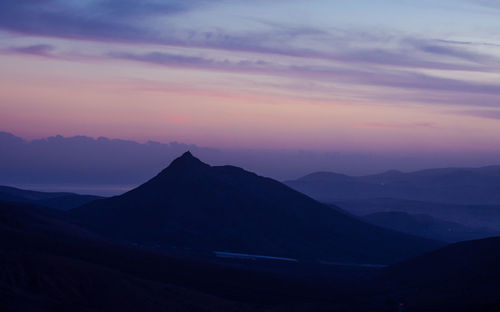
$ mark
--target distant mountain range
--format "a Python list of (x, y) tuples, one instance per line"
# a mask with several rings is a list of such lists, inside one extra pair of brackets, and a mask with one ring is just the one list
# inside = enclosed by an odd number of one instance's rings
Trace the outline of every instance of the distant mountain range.
[(347, 212), (361, 217), (365, 221), (376, 225), (423, 237), (450, 242), (482, 238), (500, 234), (500, 165), (480, 168), (456, 168), (434, 169), (405, 173), (393, 170), (381, 174), (355, 177), (329, 172), (317, 172), (292, 181), (284, 182), (289, 186), (320, 201), (342, 209)]
[(324, 205), (274, 180), (262, 177), (233, 166), (209, 166), (187, 152), (174, 161), (154, 178), (135, 189), (119, 196), (95, 201), (70, 211), (70, 215), (84, 225), (102, 234), (160, 248), (189, 248), (200, 250), (233, 252), (305, 259), (361, 263), (392, 263), (440, 246), (437, 242), (423, 239), (370, 225)]
[(350, 199), (360, 200), (364, 199), (385, 198), (452, 204), (462, 204), (500, 205), (500, 166), (490, 166), (479, 168), (455, 168), (431, 169), (407, 173), (396, 171), (389, 171), (381, 174), (355, 177), (329, 172), (319, 172), (310, 174), (295, 180), (284, 182), (289, 186), (322, 202), (335, 202)]
[(5, 186), (0, 186), (0, 201), (13, 202), (18, 202), (31, 203), (60, 210), (69, 210), (78, 207), (95, 200), (103, 198), (102, 197), (90, 195), (85, 195), (63, 192), (41, 192), (26, 190)]

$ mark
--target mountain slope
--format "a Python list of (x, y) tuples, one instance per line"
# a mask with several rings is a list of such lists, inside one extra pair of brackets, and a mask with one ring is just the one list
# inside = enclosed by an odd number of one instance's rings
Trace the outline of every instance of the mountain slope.
[[(233, 282), (234, 276), (212, 266), (175, 258), (117, 244), (79, 227), (66, 222), (64, 213), (25, 203), (10, 203), (0, 202), (0, 311), (175, 311), (248, 311), (247, 305), (204, 293), (209, 289), (217, 289), (217, 285), (203, 286), (208, 283), (203, 281), (204, 277), (218, 276), (227, 283)], [(203, 292), (195, 289), (202, 288)], [(218, 292), (224, 293), (224, 289)]]
[(59, 210), (69, 210), (81, 206), (94, 200), (101, 199), (102, 197), (90, 195), (85, 195), (63, 192), (42, 192), (27, 190), (6, 186), (0, 186), (0, 201), (11, 202), (22, 202), (31, 203)]
[(500, 166), (489, 166), (480, 168), (454, 168), (430, 169), (407, 173), (392, 171), (374, 175), (354, 177), (327, 172), (314, 173), (292, 181), (286, 181), (285, 184), (318, 200), (325, 202), (333, 202), (344, 199), (393, 198), (400, 199), (457, 204), (500, 204)]
[(200, 161), (187, 152), (172, 163), (154, 178), (137, 188), (120, 196), (96, 201), (70, 211), (75, 219), (101, 233), (113, 237), (166, 248), (174, 246), (209, 251), (217, 250), (306, 259), (369, 263), (390, 263), (418, 254), (441, 245), (436, 242), (398, 233), (367, 224), (321, 204), (272, 179), (261, 177), (237, 167), (227, 166), (210, 166)]
[[(258, 263), (251, 261), (221, 259), (211, 255), (196, 258), (173, 252), (160, 252), (118, 243), (98, 236), (65, 221), (65, 213), (25, 203), (0, 203), (0, 311), (205, 311), (307, 311), (318, 310), (353, 311), (352, 305), (359, 291), (374, 273), (373, 269), (315, 264), (289, 263)], [(355, 311), (367, 311), (363, 306)]]
[[(281, 263), (279, 270), (261, 271), (242, 266), (235, 267), (205, 259), (201, 261), (118, 244), (103, 239), (64, 221), (64, 212), (53, 211), (23, 203), (0, 203), (0, 311), (258, 311), (398, 311), (397, 304), (402, 301), (406, 307), (403, 311), (498, 311), (499, 294), (500, 238), (460, 243), (444, 248), (373, 273), (379, 277), (360, 278), (357, 272), (341, 272), (331, 271), (335, 266), (291, 264)], [(293, 271), (306, 271), (317, 270), (306, 278), (294, 277)]]

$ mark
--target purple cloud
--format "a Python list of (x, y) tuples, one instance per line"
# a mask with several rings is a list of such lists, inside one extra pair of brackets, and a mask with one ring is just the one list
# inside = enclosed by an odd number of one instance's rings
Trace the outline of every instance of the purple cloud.
[[(256, 21), (268, 29), (257, 32), (251, 31), (236, 34), (226, 30), (183, 30), (171, 25), (168, 32), (151, 31), (143, 22), (150, 17), (175, 15), (198, 9), (200, 6), (213, 5), (213, 1), (200, 0), (190, 1), (171, 0), (165, 1), (139, 1), (126, 0), (94, 1), (81, 7), (76, 6), (70, 2), (60, 2), (52, 0), (33, 1), (27, 0), (2, 0), (0, 4), (0, 29), (33, 35), (102, 41), (123, 41), (137, 43), (154, 43), (174, 46), (211, 48), (239, 52), (250, 52), (312, 58), (355, 64), (368, 64), (394, 66), (410, 68), (423, 68), (453, 70), (491, 71), (491, 65), (498, 64), (498, 59), (494, 57), (456, 48), (443, 42), (424, 40), (416, 38), (399, 38), (386, 34), (352, 30), (325, 30), (312, 27), (282, 24), (263, 21)], [(397, 46), (385, 49), (375, 48), (347, 48), (358, 42), (392, 42)], [(302, 39), (311, 39), (317, 42), (328, 42), (333, 49), (323, 50), (308, 44), (300, 44)], [(465, 59), (476, 63), (472, 64), (455, 63), (448, 61), (450, 57)], [(426, 54), (432, 54), (442, 56), (440, 60), (430, 60)]]
[[(379, 32), (333, 29), (328, 30), (256, 20), (265, 29), (234, 32), (227, 29), (178, 29), (174, 26), (163, 32), (154, 31), (143, 23), (150, 17), (177, 15), (195, 10), (200, 6), (213, 5), (213, 1), (200, 0), (190, 1), (171, 0), (167, 1), (140, 1), (124, 0), (92, 1), (76, 7), (75, 2), (64, 2), (52, 0), (2, 0), (0, 4), (0, 29), (32, 35), (100, 41), (125, 41), (131, 43), (152, 43), (170, 46), (217, 49), (232, 52), (257, 53), (263, 56), (250, 56), (245, 60), (217, 59), (196, 55), (178, 54), (157, 50), (143, 53), (116, 51), (96, 56), (157, 64), (163, 66), (264, 74), (327, 83), (376, 86), (406, 90), (420, 99), (429, 98), (429, 103), (454, 103), (478, 106), (495, 106), (500, 95), (500, 85), (494, 82), (486, 83), (477, 83), (461, 79), (444, 78), (414, 71), (417, 69), (458, 70), (491, 73), (499, 70), (499, 59), (495, 56), (472, 51), (473, 43), (399, 36)], [(57, 56), (62, 54), (54, 53), (55, 48), (49, 45), (40, 44), (13, 48), (9, 52)], [(268, 55), (278, 55), (302, 58), (306, 60), (322, 60), (322, 65), (306, 65), (286, 59), (278, 63)], [(310, 42), (328, 42), (328, 46)], [(396, 97), (387, 95), (387, 99)]]
[(24, 46), (18, 47), (14, 47), (7, 50), (18, 53), (29, 54), (44, 56), (48, 55), (55, 49), (54, 46), (47, 44), (38, 44), (34, 45)]
[[(498, 69), (500, 62), (498, 58), (491, 55), (484, 54), (470, 51), (461, 47), (460, 49), (456, 48), (456, 44), (451, 44), (448, 42), (441, 40), (425, 40), (413, 38), (409, 38), (405, 40), (410, 43), (413, 47), (428, 54), (432, 54), (449, 58), (455, 58), (460, 59), (479, 64), (493, 66)], [(462, 43), (461, 45), (473, 46), (474, 44), (470, 43), (466, 44)], [(484, 66), (481, 70), (485, 70)]]
[[(425, 55), (418, 55), (413, 49), (401, 48), (392, 51), (381, 49), (364, 49), (352, 50), (340, 53), (336, 55), (332, 55), (328, 58), (353, 64), (368, 64), (392, 66), (410, 68), (436, 69), (445, 70), (479, 71), (490, 71), (483, 66), (464, 64), (460, 64), (441, 61), (432, 61)], [(472, 53), (470, 57), (479, 58)], [(434, 53), (432, 52), (421, 49), (423, 51), (429, 53)], [(449, 56), (442, 53), (443, 56)]]
[(436, 128), (435, 124), (430, 122), (408, 123), (400, 123), (396, 122), (390, 123), (381, 123), (373, 122), (371, 123), (365, 123), (358, 126), (357, 125), (358, 128), (379, 129), (421, 129)]
[(186, 1), (166, 1), (162, 2), (152, 1), (111, 0), (107, 1), (99, 1), (86, 4), (84, 8), (76, 6), (71, 2), (62, 2), (51, 0), (32, 1), (28, 0), (1, 0), (0, 5), (0, 28), (9, 31), (26, 34), (66, 38), (97, 40), (155, 42), (159, 43), (161, 40), (146, 28), (140, 25), (136, 21), (147, 16), (176, 14), (187, 10), (205, 2), (204, 0)]
[(271, 75), (323, 81), (332, 81), (353, 84), (359, 84), (406, 89), (424, 90), (428, 92), (450, 92), (476, 94), (487, 94), (500, 96), (500, 84), (482, 84), (447, 78), (438, 77), (405, 71), (389, 70), (381, 70), (373, 71), (355, 68), (348, 68), (333, 66), (285, 65), (258, 60), (254, 61), (241, 61), (235, 62), (227, 60), (220, 61), (208, 58), (160, 52), (145, 53), (120, 53), (116, 52), (108, 53), (108, 57), (151, 63), (163, 66), (193, 68), (211, 70), (249, 72), (256, 72)]
[(492, 110), (466, 110), (455, 112), (462, 115), (472, 116), (475, 117), (491, 119), (495, 119), (500, 120), (500, 110), (494, 110), (490, 109)]
[(271, 73), (273, 71), (271, 63), (260, 60), (256, 61), (245, 60), (236, 62), (234, 62), (227, 60), (218, 60), (202, 57), (161, 52), (135, 53), (112, 52), (107, 54), (108, 57), (156, 64), (164, 66), (174, 67), (191, 68), (227, 71), (253, 72), (257, 71), (262, 72), (267, 72)]

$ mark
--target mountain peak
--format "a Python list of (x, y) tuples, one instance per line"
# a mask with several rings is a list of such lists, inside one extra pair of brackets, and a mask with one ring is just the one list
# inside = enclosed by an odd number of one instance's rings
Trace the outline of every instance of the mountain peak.
[(168, 168), (175, 168), (184, 169), (204, 167), (208, 167), (209, 165), (203, 162), (194, 156), (192, 154), (190, 151), (187, 151), (184, 153), (179, 157), (173, 160), (171, 164), (170, 164)]
[(197, 175), (204, 171), (211, 166), (203, 162), (194, 156), (192, 154), (190, 151), (187, 151), (172, 161), (169, 166), (164, 169), (154, 178), (150, 180), (147, 184), (151, 182), (156, 183), (160, 181), (164, 181), (164, 179), (169, 177), (171, 174), (178, 175)]
[(189, 150), (187, 151), (180, 156), (179, 158), (195, 158)]
[(197, 162), (202, 163), (198, 158), (194, 157), (190, 151), (189, 150), (187, 151), (173, 161), (172, 164), (175, 162), (181, 161), (184, 162), (192, 162), (190, 163)]

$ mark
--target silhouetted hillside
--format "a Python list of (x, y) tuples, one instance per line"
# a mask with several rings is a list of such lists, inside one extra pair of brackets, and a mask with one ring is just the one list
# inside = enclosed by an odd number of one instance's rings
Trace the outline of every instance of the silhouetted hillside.
[(13, 202), (21, 202), (32, 203), (60, 210), (69, 210), (78, 207), (95, 200), (103, 198), (102, 197), (90, 195), (84, 195), (62, 192), (41, 192), (26, 190), (5, 186), (0, 186), (0, 201)]
[(463, 241), (489, 237), (499, 235), (500, 232), (494, 232), (483, 229), (471, 228), (458, 223), (441, 220), (428, 215), (418, 214), (411, 214), (404, 212), (392, 211), (390, 212), (379, 212), (367, 215), (362, 218), (366, 222), (383, 227), (410, 234), (431, 239), (442, 241), (451, 242)]
[[(355, 298), (360, 295), (358, 290), (368, 280), (364, 275), (372, 276), (371, 268), (363, 268), (295, 263), (259, 263), (243, 260), (220, 259), (208, 254), (200, 258), (187, 257), (177, 253), (173, 255), (120, 244), (103, 238), (65, 221), (65, 213), (25, 203), (0, 203), (0, 311), (217, 311), (290, 311), (333, 310), (352, 311)], [(360, 305), (370, 304), (366, 297)]]
[(170, 166), (148, 182), (133, 190), (122, 195), (97, 201), (71, 211), (73, 217), (103, 234), (152, 246), (156, 245), (162, 248), (177, 247), (211, 251), (215, 250), (321, 260), (332, 260), (344, 262), (375, 263), (391, 263), (436, 247), (437, 243), (383, 229), (367, 224), (321, 204), (272, 179), (264, 178), (236, 167), (228, 166), (212, 167), (198, 160), (188, 152), (172, 162)]
[(494, 239), (463, 243), (444, 248), (391, 267), (377, 274), (378, 269), (312, 264), (306, 262), (258, 264), (253, 260), (228, 260), (205, 256), (197, 260), (177, 254), (171, 255), (142, 248), (121, 245), (96, 235), (83, 228), (67, 223), (65, 213), (23, 203), (0, 203), (0, 310), (5, 311), (264, 311), (397, 311), (399, 303), (405, 303), (405, 311), (475, 311), (496, 311), (499, 295), (499, 239)]
[(457, 243), (415, 258), (388, 268), (378, 281), (384, 281), (395, 298), (399, 298), (406, 303), (406, 311), (500, 311), (500, 305), (500, 248), (500, 237)]
[(322, 202), (334, 202), (340, 200), (352, 199), (389, 198), (423, 201), (458, 204), (500, 204), (500, 165), (478, 168), (455, 168), (431, 169), (407, 173), (396, 171), (389, 171), (381, 174), (355, 177), (326, 172), (314, 173), (292, 181), (284, 182), (289, 186)]
[[(180, 283), (189, 286), (189, 278), (182, 278), (192, 274), (203, 271), (207, 268), (207, 274), (215, 274), (210, 272), (210, 266), (199, 265), (189, 260), (183, 261), (115, 244), (85, 230), (64, 221), (65, 215), (56, 211), (49, 211), (45, 208), (23, 203), (0, 203), (0, 310), (5, 311), (176, 311), (248, 311), (249, 306), (203, 293), (170, 283)], [(170, 267), (161, 269), (160, 263)], [(201, 276), (199, 286), (203, 284)], [(150, 266), (143, 266), (148, 261)], [(156, 279), (149, 278), (156, 275)]]

